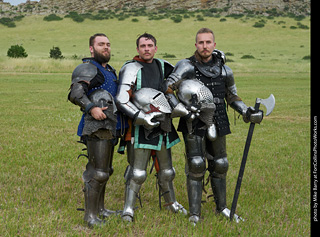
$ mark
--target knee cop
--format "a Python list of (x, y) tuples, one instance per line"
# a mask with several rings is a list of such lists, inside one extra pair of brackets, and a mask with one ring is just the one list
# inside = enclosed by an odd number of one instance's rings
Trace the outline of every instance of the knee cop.
[(83, 178), (84, 182), (89, 182), (92, 180), (96, 181), (96, 182), (101, 184), (107, 182), (110, 176), (110, 174), (108, 171), (108, 170), (97, 169), (91, 164), (93, 163), (88, 163), (86, 167), (86, 169), (83, 174)]
[(159, 170), (159, 175), (158, 173), (159, 179), (159, 181), (162, 182), (162, 181), (165, 182), (172, 181), (174, 179), (175, 175), (175, 171), (173, 167), (171, 169), (167, 169)]
[(135, 169), (135, 167), (132, 171), (131, 177), (129, 177), (129, 185), (130, 189), (131, 189), (137, 193), (139, 193), (140, 188), (141, 186), (144, 182), (145, 181), (147, 176), (147, 172), (145, 170), (139, 169)]
[(229, 165), (228, 162), (227, 157), (223, 157), (215, 159), (211, 160), (208, 160), (208, 171), (209, 171), (211, 176), (213, 177), (220, 178), (225, 178), (228, 170)]
[(206, 165), (204, 157), (200, 156), (190, 156), (192, 157), (187, 157), (187, 166), (188, 166), (186, 170), (187, 171), (187, 175), (194, 179), (202, 179), (206, 171)]
[(193, 135), (184, 135), (186, 150), (186, 174), (192, 179), (197, 180), (201, 180), (203, 177), (206, 171), (206, 164), (204, 154), (204, 138), (199, 136)]

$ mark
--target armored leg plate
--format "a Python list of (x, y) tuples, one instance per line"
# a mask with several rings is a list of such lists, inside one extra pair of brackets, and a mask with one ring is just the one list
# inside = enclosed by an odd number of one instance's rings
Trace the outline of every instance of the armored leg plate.
[(189, 177), (187, 177), (187, 187), (189, 204), (189, 208), (190, 216), (191, 216), (195, 215), (200, 217), (201, 212), (201, 208), (202, 190), (202, 180), (198, 181), (199, 180), (193, 180)]
[(215, 178), (211, 177), (211, 185), (214, 196), (214, 198), (216, 205), (217, 212), (220, 212), (226, 208), (226, 179), (224, 178)]
[(104, 206), (105, 194), (106, 184), (104, 184), (102, 190), (100, 191), (99, 206), (99, 213), (100, 217), (105, 218), (109, 217), (111, 215), (116, 215), (118, 212), (107, 209)]
[(99, 195), (99, 191), (96, 189), (100, 187), (98, 185), (96, 186), (89, 183), (85, 183), (84, 195), (85, 197), (85, 212), (84, 221), (86, 221), (89, 227), (98, 226), (100, 226), (105, 222), (98, 218), (99, 211), (98, 208)]

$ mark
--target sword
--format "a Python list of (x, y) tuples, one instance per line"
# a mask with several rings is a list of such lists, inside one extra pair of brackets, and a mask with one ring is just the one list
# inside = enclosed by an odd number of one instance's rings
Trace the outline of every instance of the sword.
[[(247, 137), (243, 155), (240, 168), (236, 186), (232, 204), (230, 215), (230, 220), (232, 221), (234, 216), (238, 199), (240, 191), (242, 179), (244, 174), (245, 167), (250, 146), (254, 129), (255, 125), (255, 123), (250, 123), (250, 125)], [(263, 99), (257, 98), (256, 100), (255, 107), (254, 107), (256, 112), (258, 112), (260, 107), (260, 104), (263, 104), (266, 108), (267, 109), (266, 116), (268, 116), (273, 110), (275, 106), (275, 98), (272, 93), (267, 99)]]

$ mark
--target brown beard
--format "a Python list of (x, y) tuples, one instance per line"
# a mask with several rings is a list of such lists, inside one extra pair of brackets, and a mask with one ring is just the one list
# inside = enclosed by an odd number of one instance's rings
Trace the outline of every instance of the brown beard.
[(108, 63), (110, 60), (110, 54), (106, 55), (104, 55), (96, 51), (94, 47), (93, 46), (94, 58), (97, 62), (101, 64), (106, 63)]
[[(196, 50), (194, 54), (195, 57), (197, 61), (201, 64), (203, 63), (203, 61), (204, 57), (201, 56), (197, 50)], [(210, 54), (209, 58), (211, 56)]]

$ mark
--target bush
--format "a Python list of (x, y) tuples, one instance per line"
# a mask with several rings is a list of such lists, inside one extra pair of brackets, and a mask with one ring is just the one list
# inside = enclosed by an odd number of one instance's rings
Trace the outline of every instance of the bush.
[(255, 57), (251, 55), (244, 55), (240, 58), (243, 59), (255, 59)]
[(7, 56), (13, 58), (26, 58), (28, 55), (23, 47), (19, 45), (13, 45), (8, 49), (7, 54)]
[(256, 28), (261, 28), (265, 26), (266, 25), (262, 22), (254, 22), (256, 23), (252, 26)]
[(298, 22), (298, 24), (297, 22), (298, 28), (303, 29), (308, 29), (310, 28), (306, 25), (301, 24), (303, 23)]
[(51, 14), (49, 15), (44, 17), (43, 20), (46, 21), (59, 21), (64, 19), (60, 17), (55, 14)]
[(163, 58), (175, 58), (177, 57), (173, 54), (171, 54), (165, 53), (163, 56)]
[(5, 17), (0, 19), (0, 24), (2, 24), (10, 28), (16, 27), (16, 25), (13, 19)]
[(50, 58), (57, 59), (62, 59), (64, 58), (61, 51), (59, 47), (52, 46), (54, 47), (51, 49), (50, 50)]
[(205, 21), (204, 17), (200, 15), (198, 15), (196, 16), (197, 20), (198, 21)]
[(180, 23), (182, 21), (182, 17), (179, 15), (177, 15), (170, 18), (170, 19), (174, 21), (174, 23)]
[(64, 17), (66, 18), (70, 18), (74, 21), (79, 23), (84, 21), (84, 17), (80, 15), (76, 12), (69, 12), (69, 14)]
[(309, 55), (304, 56), (302, 59), (305, 60), (311, 60), (311, 56)]

